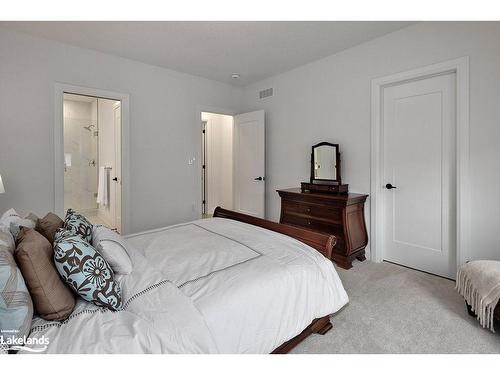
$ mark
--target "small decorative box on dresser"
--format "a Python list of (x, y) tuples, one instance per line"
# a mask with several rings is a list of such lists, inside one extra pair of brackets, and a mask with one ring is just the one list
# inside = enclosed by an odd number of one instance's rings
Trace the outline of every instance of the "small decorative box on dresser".
[(364, 216), (364, 204), (368, 196), (361, 194), (335, 194), (304, 191), (300, 188), (277, 190), (281, 198), (281, 212), (280, 223), (303, 227), (316, 231), (336, 235), (337, 242), (333, 250), (332, 259), (341, 267), (347, 269), (352, 268), (352, 261), (356, 258), (361, 261), (365, 260), (365, 250), (368, 240)]

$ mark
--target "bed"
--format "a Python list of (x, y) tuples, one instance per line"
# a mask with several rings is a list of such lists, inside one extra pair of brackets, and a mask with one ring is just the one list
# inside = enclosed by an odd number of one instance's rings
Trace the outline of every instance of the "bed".
[(127, 249), (133, 264), (133, 273), (119, 277), (124, 303), (123, 310), (116, 312), (100, 308), (80, 299), (74, 311), (68, 319), (62, 322), (48, 322), (36, 317), (33, 322), (30, 338), (48, 338), (47, 353), (286, 353), (311, 333), (325, 334), (332, 326), (328, 317), (343, 307), (349, 300), (329, 257), (335, 241), (333, 237), (217, 208), (213, 218), (200, 220), (139, 233), (127, 236)]

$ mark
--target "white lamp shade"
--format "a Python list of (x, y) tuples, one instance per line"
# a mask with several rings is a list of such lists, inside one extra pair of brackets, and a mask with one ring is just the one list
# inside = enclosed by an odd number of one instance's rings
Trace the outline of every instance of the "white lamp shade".
[(1, 174), (0, 177), (0, 194), (3, 193), (5, 193), (4, 185), (3, 184)]

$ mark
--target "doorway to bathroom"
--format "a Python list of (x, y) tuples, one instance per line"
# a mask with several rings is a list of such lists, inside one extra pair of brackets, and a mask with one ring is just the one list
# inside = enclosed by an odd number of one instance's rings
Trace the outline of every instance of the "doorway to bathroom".
[(122, 104), (120, 100), (63, 92), (63, 136), (64, 158), (64, 211), (71, 207), (85, 216), (94, 224), (103, 224), (121, 233), (122, 229), (122, 155), (121, 145), (122, 123), (121, 116)]

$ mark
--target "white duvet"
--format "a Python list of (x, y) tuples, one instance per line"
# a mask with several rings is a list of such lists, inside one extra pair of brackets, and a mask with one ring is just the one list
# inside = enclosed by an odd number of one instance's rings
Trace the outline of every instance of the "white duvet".
[(290, 237), (233, 220), (214, 218), (196, 221), (128, 236), (129, 250), (134, 267), (133, 272), (119, 279), (125, 304), (123, 311), (115, 312), (100, 309), (82, 299), (66, 322), (60, 323), (35, 319), (30, 337), (47, 337), (50, 342), (46, 352), (53, 353), (268, 353), (298, 334), (315, 319), (335, 312), (348, 302), (348, 297), (331, 262), (313, 249)]

